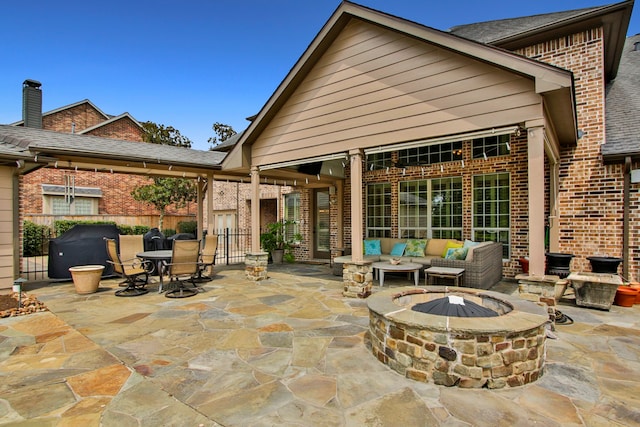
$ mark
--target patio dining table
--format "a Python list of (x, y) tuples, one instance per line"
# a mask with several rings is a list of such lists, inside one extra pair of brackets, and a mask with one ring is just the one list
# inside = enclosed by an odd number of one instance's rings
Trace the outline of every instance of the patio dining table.
[(164, 261), (171, 262), (172, 256), (172, 250), (154, 250), (150, 251), (146, 251), (135, 254), (139, 258), (150, 261), (155, 262), (156, 266), (156, 271), (159, 277), (160, 281), (159, 289), (159, 293), (163, 293), (163, 286), (162, 263)]

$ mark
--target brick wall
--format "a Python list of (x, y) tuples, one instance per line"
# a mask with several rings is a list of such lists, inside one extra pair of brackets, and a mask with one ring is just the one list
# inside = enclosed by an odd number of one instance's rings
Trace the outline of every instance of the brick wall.
[[(622, 257), (623, 225), (623, 165), (603, 165), (601, 147), (605, 142), (605, 121), (603, 56), (604, 46), (602, 27), (591, 30), (528, 47), (517, 52), (523, 55), (570, 70), (574, 73), (578, 127), (584, 134), (576, 146), (561, 151), (559, 204), (560, 210), (560, 251), (576, 254), (572, 264), (572, 271), (591, 271), (587, 257), (597, 254)], [(637, 223), (639, 203), (637, 185), (632, 190), (632, 224)], [(638, 250), (634, 249), (630, 269), (632, 278), (637, 279), (639, 259)], [(638, 227), (632, 227), (631, 246), (635, 248), (638, 237)]]
[[(153, 181), (147, 177), (125, 174), (114, 174), (107, 172), (74, 171), (52, 168), (44, 168), (24, 176), (21, 183), (22, 207), (25, 214), (43, 214), (43, 198), (41, 184), (64, 185), (64, 174), (73, 174), (75, 178), (75, 186), (80, 187), (96, 187), (101, 189), (103, 195), (99, 202), (98, 214), (107, 215), (158, 215), (157, 210), (151, 205), (135, 201), (130, 194), (133, 189), (139, 186), (148, 184)], [(76, 134), (105, 121), (105, 117), (89, 103), (82, 103), (73, 107), (43, 116), (43, 129), (70, 133), (74, 123)], [(142, 142), (144, 131), (130, 118), (126, 116), (91, 131), (85, 135), (100, 137)], [(196, 214), (197, 210), (197, 203), (191, 203), (187, 206), (179, 209), (170, 206), (167, 210), (167, 214), (180, 215)]]

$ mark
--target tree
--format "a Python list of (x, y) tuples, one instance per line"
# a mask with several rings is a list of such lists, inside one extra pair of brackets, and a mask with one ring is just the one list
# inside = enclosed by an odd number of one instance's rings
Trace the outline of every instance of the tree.
[[(135, 188), (131, 193), (134, 200), (148, 203), (154, 206), (158, 211), (160, 215), (158, 228), (162, 230), (164, 216), (168, 206), (174, 205), (178, 208), (182, 208), (189, 202), (195, 201), (197, 197), (197, 190), (195, 184), (192, 180), (182, 178), (160, 177), (155, 177), (154, 183)], [(145, 132), (143, 138), (145, 142), (165, 145), (169, 145), (190, 148), (192, 142), (187, 138), (181, 135), (179, 131), (171, 126), (159, 125), (153, 122), (148, 121), (141, 124)]]
[(148, 203), (154, 206), (158, 211), (160, 215), (158, 229), (163, 230), (163, 221), (167, 206), (174, 205), (178, 208), (182, 208), (189, 202), (195, 201), (197, 196), (197, 191), (195, 183), (189, 179), (182, 178), (156, 177), (153, 184), (146, 185), (135, 188), (131, 193), (134, 200)]
[(143, 136), (144, 141), (157, 144), (177, 146), (191, 148), (191, 140), (185, 136), (181, 135), (179, 131), (171, 126), (165, 126), (161, 124), (159, 125), (150, 121), (141, 123), (145, 133)]
[(211, 145), (210, 150), (214, 150), (215, 146), (223, 142), (238, 133), (229, 125), (224, 124), (217, 122), (212, 125), (212, 128), (216, 136), (209, 138), (208, 141)]

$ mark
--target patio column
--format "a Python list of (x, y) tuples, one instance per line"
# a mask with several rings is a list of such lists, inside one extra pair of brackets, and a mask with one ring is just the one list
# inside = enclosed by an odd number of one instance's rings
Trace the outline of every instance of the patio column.
[(528, 190), (529, 218), (529, 274), (533, 276), (544, 276), (545, 272), (545, 249), (544, 245), (545, 229), (545, 206), (544, 202), (545, 192), (545, 182), (544, 163), (545, 159), (544, 138), (544, 128), (540, 126), (528, 128)]
[(253, 166), (250, 173), (251, 177), (251, 231), (252, 229), (251, 238), (251, 252), (256, 253), (261, 252), (260, 243), (260, 174), (257, 167)]
[[(204, 198), (204, 187), (206, 184), (202, 179), (198, 178), (196, 181), (197, 193), (197, 210), (196, 217), (197, 223), (196, 240), (202, 240), (203, 240), (203, 220)], [(201, 245), (203, 242), (201, 241)]]
[(206, 195), (207, 201), (207, 230), (210, 235), (216, 232), (215, 228), (213, 211), (214, 207), (213, 203), (214, 177), (213, 173), (207, 173), (207, 197)]
[(351, 233), (352, 261), (356, 262), (363, 261), (363, 206), (362, 197), (363, 199), (362, 184), (363, 172), (362, 168), (363, 152), (359, 149), (354, 149), (349, 152), (350, 157), (351, 181)]
[(363, 251), (363, 198), (362, 183), (363, 169), (362, 165), (363, 161), (363, 152), (359, 149), (354, 149), (349, 152), (350, 157), (351, 181), (351, 243), (352, 247), (351, 262), (344, 262), (343, 275), (343, 296), (348, 297), (366, 298), (371, 294), (373, 277), (372, 266), (372, 262), (364, 260)]
[(260, 175), (257, 167), (253, 166), (250, 173), (251, 179), (251, 251), (245, 255), (245, 274), (247, 279), (253, 281), (260, 281), (267, 278), (268, 253), (262, 251), (260, 245)]

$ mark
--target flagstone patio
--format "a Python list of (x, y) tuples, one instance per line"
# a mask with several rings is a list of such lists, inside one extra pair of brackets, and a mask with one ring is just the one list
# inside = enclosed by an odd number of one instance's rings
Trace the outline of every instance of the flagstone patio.
[[(576, 307), (569, 294), (558, 307), (575, 320), (573, 324), (555, 326), (557, 339), (547, 339), (547, 359), (544, 376), (532, 384), (506, 390), (467, 390), (438, 386), (406, 379), (373, 358), (368, 338), (369, 315), (366, 300), (342, 297), (342, 278), (333, 276), (328, 265), (295, 264), (269, 267), (269, 279), (257, 283), (245, 280), (244, 266), (218, 267), (214, 281), (202, 285), (204, 291), (191, 298), (174, 300), (152, 291), (135, 298), (115, 298), (118, 280), (103, 280), (98, 294), (77, 295), (71, 282), (24, 287), (51, 311), (0, 320), (0, 425), (90, 425), (117, 426), (161, 425), (210, 426), (270, 425), (325, 426), (397, 425), (454, 426), (540, 425), (549, 426), (640, 426), (640, 306), (625, 308), (614, 306), (609, 312)], [(405, 277), (386, 277), (384, 288), (409, 285)], [(503, 281), (491, 290), (513, 294), (517, 284)]]

